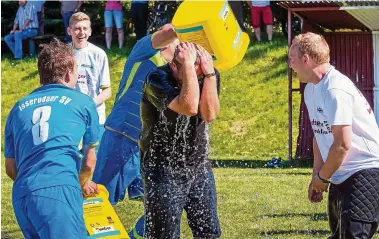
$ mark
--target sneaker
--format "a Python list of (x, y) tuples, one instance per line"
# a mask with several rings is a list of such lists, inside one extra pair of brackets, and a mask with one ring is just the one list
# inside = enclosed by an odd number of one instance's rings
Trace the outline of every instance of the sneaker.
[(266, 163), (266, 167), (271, 168), (278, 168), (283, 166), (282, 160), (279, 156), (279, 158), (273, 158)]

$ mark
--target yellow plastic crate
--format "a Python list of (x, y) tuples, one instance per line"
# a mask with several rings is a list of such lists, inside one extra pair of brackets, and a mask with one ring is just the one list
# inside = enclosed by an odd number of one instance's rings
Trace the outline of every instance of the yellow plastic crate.
[(109, 201), (109, 193), (106, 188), (102, 185), (98, 185), (100, 193), (94, 197), (90, 197), (84, 198), (83, 204), (84, 214), (84, 218), (88, 235), (88, 239), (93, 239), (97, 238), (106, 239), (129, 239), (127, 232), (124, 227)]
[(247, 50), (250, 40), (248, 35), (241, 30), (227, 1), (203, 1), (185, 0), (179, 7), (174, 16), (172, 23), (181, 42), (182, 41), (189, 41), (200, 45), (208, 51), (212, 56), (214, 60), (214, 64), (215, 68), (222, 72), (230, 69), (237, 65), (243, 58)]

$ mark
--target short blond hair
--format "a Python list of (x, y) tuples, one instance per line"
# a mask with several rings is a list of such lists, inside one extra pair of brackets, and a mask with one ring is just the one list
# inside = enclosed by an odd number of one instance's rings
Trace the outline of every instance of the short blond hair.
[(69, 27), (71, 28), (74, 23), (75, 22), (87, 20), (90, 21), (90, 19), (88, 15), (82, 12), (78, 12), (74, 14), (73, 14), (70, 19), (69, 22)]
[(298, 47), (299, 52), (303, 54), (308, 54), (315, 62), (317, 64), (329, 63), (330, 55), (330, 50), (328, 45), (324, 37), (321, 35), (310, 32), (308, 32), (304, 34), (299, 34), (299, 35), (295, 37), (292, 43)]

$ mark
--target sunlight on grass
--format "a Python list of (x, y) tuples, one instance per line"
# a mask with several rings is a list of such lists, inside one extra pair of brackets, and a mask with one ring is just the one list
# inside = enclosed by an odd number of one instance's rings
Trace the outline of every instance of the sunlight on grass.
[[(287, 67), (287, 44), (285, 40), (276, 39), (271, 43), (254, 43), (249, 49), (243, 61), (231, 71), (222, 73), (221, 86), (221, 112), (218, 118), (211, 126), (211, 159), (246, 159), (257, 164), (251, 168), (218, 168), (214, 169), (218, 195), (218, 210), (223, 237), (228, 239), (283, 238), (299, 239), (308, 238), (327, 238), (328, 228), (325, 199), (321, 204), (310, 204), (307, 199), (307, 188), (312, 170), (308, 168), (269, 169), (260, 167), (266, 160), (276, 157), (286, 158), (288, 138), (287, 131), (288, 120)], [(7, 115), (15, 102), (39, 86), (39, 78), (37, 70), (37, 62), (34, 57), (18, 62), (3, 57), (2, 62), (2, 139)], [(2, 167), (2, 238), (23, 238), (15, 220), (11, 200), (11, 191), (12, 183)], [(108, 115), (111, 110), (122, 74), (125, 61), (134, 42), (128, 42), (129, 47), (122, 50), (114, 49), (107, 52), (109, 57), (113, 96), (106, 104)], [(115, 207), (125, 227), (129, 229), (143, 212), (143, 208), (140, 202), (126, 200)], [(297, 128), (300, 97), (298, 93), (294, 93), (293, 145), (296, 145)], [(187, 225), (185, 215), (183, 215), (181, 238), (193, 238)], [(294, 80), (293, 86), (298, 88), (298, 81)]]
[[(222, 74), (221, 95), (221, 111), (217, 121), (211, 125), (211, 142), (212, 152), (211, 157), (217, 159), (269, 159), (273, 157), (278, 157), (287, 158), (288, 138), (287, 132), (288, 128), (288, 91), (287, 68), (287, 45), (285, 40), (277, 40), (270, 43), (260, 43), (249, 48), (244, 60), (235, 68), (231, 71)], [(293, 135), (296, 136), (298, 132), (297, 126), (300, 97), (298, 94), (294, 94), (294, 102)], [(293, 145), (296, 145), (296, 137), (293, 137)]]
[[(288, 125), (287, 60), (287, 44), (285, 40), (280, 38), (270, 43), (257, 43), (250, 47), (244, 59), (238, 66), (231, 70), (221, 74), (221, 111), (219, 117), (211, 126), (211, 158), (218, 159), (270, 159), (274, 157), (287, 158), (288, 139), (287, 130)], [(2, 132), (8, 113), (15, 102), (39, 86), (39, 78), (36, 58), (28, 58), (22, 61), (15, 61), (8, 58), (2, 58)], [(113, 97), (106, 102), (108, 115), (112, 107), (123, 71), (124, 64), (133, 42), (128, 42), (129, 48), (115, 49), (108, 51)], [(298, 114), (300, 99), (299, 93), (294, 93), (293, 145), (296, 145), (296, 136), (298, 132)]]
[[(257, 238), (269, 236), (285, 238), (303, 238), (304, 234), (311, 238), (318, 238), (311, 236), (317, 232), (321, 232), (321, 236), (325, 236), (327, 225), (325, 210), (325, 203), (319, 204), (310, 204), (306, 198), (306, 188), (311, 171), (307, 169), (281, 169), (277, 170), (269, 169), (214, 169), (218, 195), (218, 207), (219, 217), (224, 238)], [(7, 178), (3, 168), (2, 175), (2, 232), (10, 238), (22, 238), (14, 216), (11, 201), (11, 181)], [(126, 228), (130, 228), (136, 220), (144, 211), (141, 203), (127, 200), (116, 205), (116, 210)], [(182, 216), (182, 238), (192, 238), (191, 234), (186, 222), (185, 215)]]
[[(229, 168), (227, 169), (214, 169), (218, 196), (218, 213), (223, 234), (222, 238), (232, 239), (279, 238), (303, 239), (318, 238), (326, 238), (329, 232), (326, 211), (326, 200), (319, 204), (311, 204), (307, 199), (307, 187), (311, 173), (310, 169), (291, 168), (287, 169), (235, 169)], [(10, 199), (11, 191), (11, 185), (10, 181), (2, 170), (2, 181), (3, 185), (2, 194), (2, 238), (8, 238), (17, 239), (22, 237), (15, 219)], [(118, 204), (115, 208), (125, 228), (129, 229), (143, 212), (142, 203), (127, 200)], [(181, 233), (181, 238), (188, 239), (192, 237), (184, 214), (182, 218)], [(377, 234), (375, 239), (379, 238)]]

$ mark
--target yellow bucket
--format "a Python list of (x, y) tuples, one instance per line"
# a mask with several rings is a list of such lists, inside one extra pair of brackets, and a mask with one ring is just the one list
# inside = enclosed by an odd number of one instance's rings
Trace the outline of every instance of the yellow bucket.
[(201, 1), (185, 0), (178, 8), (174, 16), (172, 23), (180, 40), (191, 42), (201, 45), (203, 47), (213, 56), (215, 68), (222, 72), (230, 69), (237, 65), (242, 59), (245, 54), (249, 44), (249, 36), (241, 30), (227, 1)]
[(84, 198), (83, 204), (84, 214), (84, 218), (87, 231), (88, 235), (87, 239), (93, 239), (97, 238), (106, 239), (130, 239), (123, 225), (120, 220), (109, 201), (109, 194), (106, 188), (102, 185), (98, 185), (100, 193), (94, 197), (90, 197)]

